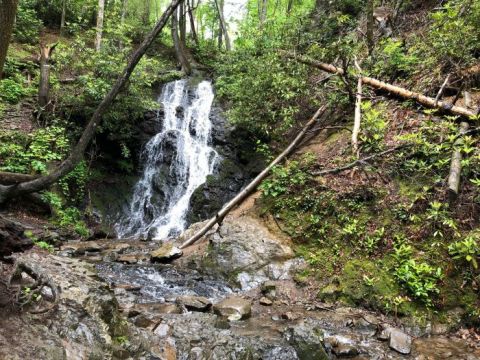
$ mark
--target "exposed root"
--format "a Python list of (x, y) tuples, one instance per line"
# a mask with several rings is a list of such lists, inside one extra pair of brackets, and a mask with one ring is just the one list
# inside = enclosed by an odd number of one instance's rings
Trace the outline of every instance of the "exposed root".
[[(24, 310), (32, 314), (44, 314), (54, 309), (58, 304), (60, 291), (50, 276), (43, 273), (43, 271), (34, 264), (28, 264), (22, 261), (17, 261), (15, 265), (16, 266), (9, 280), (8, 285), (11, 289), (16, 288), (16, 294), (13, 302), (22, 310)], [(28, 308), (32, 305), (37, 304), (42, 300), (42, 290), (45, 288), (50, 288), (52, 295), (52, 299), (50, 299), (48, 306), (41, 308)], [(33, 278), (35, 281), (32, 285), (25, 287), (14, 284), (17, 278), (20, 277), (22, 272), (24, 272)]]

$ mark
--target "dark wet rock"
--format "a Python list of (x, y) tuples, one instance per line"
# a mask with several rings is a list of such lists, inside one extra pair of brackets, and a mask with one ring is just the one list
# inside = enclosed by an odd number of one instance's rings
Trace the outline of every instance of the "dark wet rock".
[(204, 297), (198, 296), (180, 296), (182, 297), (178, 297), (176, 301), (179, 305), (184, 306), (187, 310), (194, 311), (204, 312), (209, 310), (211, 308), (212, 304), (210, 300)]
[(323, 346), (323, 330), (310, 324), (304, 322), (302, 323), (288, 328), (284, 335), (286, 340), (294, 347), (300, 360), (328, 360), (329, 358)]
[(7, 256), (14, 252), (18, 252), (30, 248), (33, 244), (32, 240), (26, 237), (24, 233), (26, 229), (22, 225), (10, 220), (0, 216), (0, 257)]
[(251, 305), (250, 301), (244, 299), (239, 297), (230, 297), (214, 305), (213, 308), (214, 312), (219, 315), (226, 318), (230, 321), (234, 321), (248, 319), (251, 315)]
[(159, 249), (155, 250), (150, 253), (152, 263), (153, 262), (167, 263), (181, 256), (182, 256), (183, 252), (178, 248), (171, 243), (164, 243)]
[(389, 347), (402, 354), (410, 354), (412, 345), (412, 338), (408, 335), (398, 329), (392, 329), (390, 332), (390, 336)]

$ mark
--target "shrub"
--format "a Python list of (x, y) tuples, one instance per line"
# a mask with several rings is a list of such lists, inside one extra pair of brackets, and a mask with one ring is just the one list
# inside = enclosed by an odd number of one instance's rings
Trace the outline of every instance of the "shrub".
[(448, 250), (453, 259), (462, 260), (471, 265), (474, 269), (478, 269), (478, 264), (477, 259), (480, 255), (480, 247), (476, 238), (478, 238), (478, 233), (477, 236), (471, 235), (460, 241), (457, 241), (449, 245)]

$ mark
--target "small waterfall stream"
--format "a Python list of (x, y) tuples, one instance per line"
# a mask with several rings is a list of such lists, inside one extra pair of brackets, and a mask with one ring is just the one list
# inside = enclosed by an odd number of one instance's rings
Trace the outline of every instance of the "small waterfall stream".
[[(166, 84), (158, 100), (163, 105), (164, 115), (161, 131), (146, 144), (141, 156), (144, 167), (141, 177), (135, 186), (129, 207), (115, 227), (118, 238), (151, 238), (161, 240), (176, 235), (185, 229), (186, 224), (185, 217), (191, 197), (196, 188), (205, 182), (208, 175), (213, 172), (218, 155), (210, 145), (212, 125), (209, 116), (214, 96), (211, 83), (207, 81), (200, 82), (193, 92), (193, 96), (190, 94), (188, 80), (178, 80)], [(157, 116), (157, 120), (161, 122), (161, 112)]]

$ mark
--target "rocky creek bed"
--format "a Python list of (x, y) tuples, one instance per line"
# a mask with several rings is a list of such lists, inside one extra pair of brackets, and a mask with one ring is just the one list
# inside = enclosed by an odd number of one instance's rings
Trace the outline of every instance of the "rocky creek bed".
[[(269, 232), (258, 220), (245, 216), (236, 218), (227, 218), (222, 227), (209, 233), (205, 241), (186, 250), (182, 257), (173, 243), (159, 248), (159, 243), (113, 240), (66, 243), (55, 254), (34, 250), (15, 255), (15, 260), (19, 265), (16, 284), (28, 284), (35, 281), (26, 269), (32, 269), (40, 275), (44, 286), (41, 297), (20, 311), (4, 311), (0, 331), (0, 359), (236, 359), (293, 360), (350, 358), (355, 359), (480, 359), (480, 352), (454, 335), (442, 334), (445, 330), (433, 324), (424, 328), (404, 326), (395, 319), (363, 310), (318, 302), (309, 286), (301, 287), (292, 280), (293, 272), (303, 266), (301, 260), (294, 258), (287, 241)], [(196, 224), (180, 238), (179, 243), (201, 224)]]

